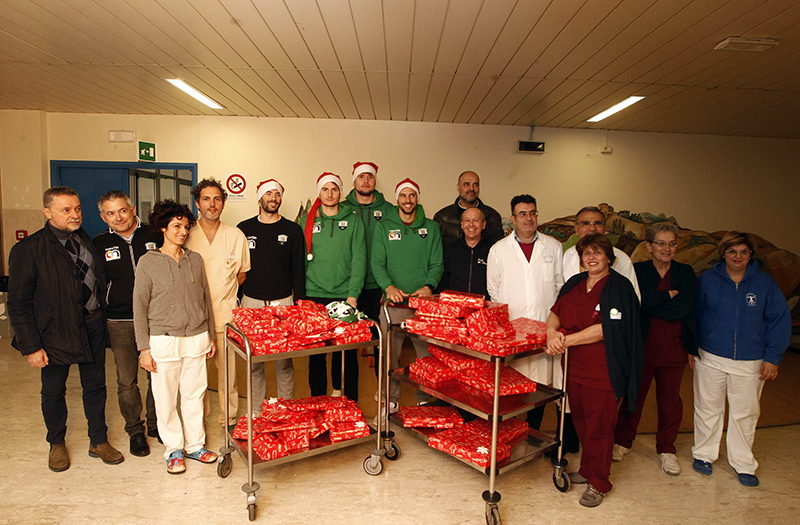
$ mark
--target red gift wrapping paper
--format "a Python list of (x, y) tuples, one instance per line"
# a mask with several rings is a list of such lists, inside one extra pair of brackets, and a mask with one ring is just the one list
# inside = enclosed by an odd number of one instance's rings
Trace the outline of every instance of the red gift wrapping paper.
[(422, 307), (426, 303), (438, 303), (438, 298), (434, 296), (410, 296), (408, 299), (408, 307), (414, 309), (418, 309)]
[(438, 326), (427, 323), (415, 317), (405, 321), (405, 327), (409, 332), (416, 333), (439, 339), (451, 341), (455, 339), (459, 341), (467, 337), (468, 331), (466, 327), (456, 327)]
[(428, 348), (430, 353), (447, 367), (457, 372), (463, 370), (475, 368), (494, 368), (494, 366), (490, 361), (486, 361), (468, 356), (458, 352), (443, 348), (437, 345), (429, 344)]
[[(513, 441), (520, 436), (528, 433), (529, 426), (527, 422), (515, 418), (499, 422), (498, 427), (498, 441), (507, 444)], [(483, 419), (475, 419), (464, 424), (464, 429), (474, 432), (487, 438), (491, 439), (492, 429), (491, 423)]]
[[(485, 468), (489, 468), (491, 464), (491, 439), (467, 430), (461, 427), (436, 433), (429, 438), (428, 443), (431, 447), (445, 452)], [(496, 460), (498, 464), (510, 456), (510, 447), (498, 441), (497, 445)]]
[[(499, 394), (502, 396), (535, 392), (537, 384), (533, 381), (529, 379), (513, 368), (506, 366), (502, 367), (500, 377)], [(460, 372), (458, 376), (458, 381), (491, 395), (494, 395), (494, 385), (495, 373), (493, 369), (481, 368), (483, 369), (471, 369)]]
[(335, 422), (325, 419), (324, 412), (320, 412), (315, 419), (317, 425), (309, 430), (309, 436), (311, 440), (330, 430), (334, 426)]
[(319, 334), (333, 328), (334, 325), (332, 320), (312, 315), (306, 316), (294, 316), (281, 321), (280, 326), (283, 329), (295, 335), (303, 336), (313, 334)]
[(434, 357), (424, 357), (422, 358), (417, 358), (415, 362), (409, 365), (409, 369), (410, 373), (418, 376), (434, 384), (456, 379), (456, 373)]
[(296, 301), (296, 305), (301, 308), (304, 309), (321, 314), (324, 318), (328, 318), (327, 308), (325, 305), (317, 303), (316, 302), (302, 299)]
[(281, 399), (280, 404), (288, 409), (296, 411), (321, 410), (325, 410), (333, 408), (346, 406), (345, 405), (348, 400), (345, 396), (337, 397), (324, 395), (294, 399)]
[(416, 312), (418, 315), (422, 314), (433, 317), (456, 318), (462, 318), (468, 315), (473, 311), (469, 308), (455, 303), (446, 303), (434, 300), (429, 300), (425, 301), (420, 301)]
[(440, 303), (450, 304), (454, 304), (469, 308), (484, 308), (485, 302), (484, 296), (480, 294), (474, 294), (463, 292), (458, 292), (450, 290), (445, 290), (440, 293), (439, 296)]
[(246, 440), (247, 438), (247, 416), (242, 416), (237, 422), (232, 433), (232, 437), (235, 439)]
[(295, 418), (278, 421), (272, 421), (262, 418), (256, 418), (253, 422), (253, 431), (260, 434), (272, 432), (280, 432), (289, 430), (310, 429), (317, 425), (314, 414), (304, 414)]
[(355, 402), (348, 399), (345, 405), (341, 407), (332, 408), (325, 410), (323, 419), (334, 422), (347, 422), (345, 421), (354, 422), (363, 420), (363, 415), (361, 410)]
[(329, 432), (331, 442), (337, 442), (371, 435), (370, 434), (370, 430), (366, 422), (362, 421), (358, 421), (356, 422), (338, 422), (333, 425)]
[(266, 341), (255, 341), (251, 340), (251, 350), (253, 355), (265, 355), (285, 352), (289, 350), (288, 338), (284, 337), (279, 338)]
[(491, 311), (496, 318), (498, 322), (502, 324), (509, 322), (508, 304), (490, 301), (485, 301), (485, 309)]
[(342, 345), (362, 342), (366, 342), (372, 340), (372, 334), (369, 330), (365, 332), (355, 332), (347, 334), (338, 335), (330, 339), (333, 345)]
[(447, 327), (462, 328), (466, 326), (465, 322), (462, 319), (443, 317), (428, 316), (417, 311), (417, 318), (421, 321), (433, 326), (442, 326)]
[(272, 315), (281, 319), (285, 319), (297, 315), (300, 309), (297, 305), (279, 305), (277, 306), (273, 306), (267, 307)]
[(547, 335), (546, 323), (526, 318), (518, 318), (510, 322), (517, 333), (524, 334), (530, 340), (534, 342), (539, 346), (544, 346), (546, 343), (546, 333)]
[(301, 411), (291, 410), (280, 404), (282, 400), (274, 399), (266, 400), (262, 403), (262, 413), (260, 417), (269, 421), (281, 421), (291, 419), (296, 419), (301, 417), (316, 416), (317, 410)]
[(302, 430), (292, 430), (280, 432), (277, 435), (278, 439), (282, 442), (286, 449), (290, 451), (299, 449), (308, 448), (310, 444), (309, 429), (304, 429)]
[(253, 449), (262, 460), (266, 461), (279, 458), (285, 456), (287, 452), (285, 445), (277, 438), (269, 434), (261, 434), (253, 438)]
[(459, 411), (452, 407), (442, 406), (415, 406), (413, 407), (401, 407), (400, 411), (404, 427), (411, 428), (426, 427), (431, 428), (442, 429), (453, 428), (464, 423)]

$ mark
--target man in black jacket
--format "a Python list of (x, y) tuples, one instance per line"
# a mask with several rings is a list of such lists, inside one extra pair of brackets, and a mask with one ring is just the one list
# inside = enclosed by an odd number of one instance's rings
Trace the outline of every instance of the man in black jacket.
[(466, 209), (476, 207), (482, 211), (486, 222), (485, 238), (492, 244), (504, 237), (501, 216), (496, 210), (486, 205), (479, 199), (480, 189), (480, 180), (477, 174), (471, 171), (465, 171), (458, 177), (457, 188), (459, 196), (454, 203), (441, 209), (435, 214), (434, 219), (439, 225), (441, 231), (443, 247), (458, 239), (461, 234), (461, 227), (460, 220), (462, 212)]
[(67, 414), (66, 383), (71, 364), (78, 364), (83, 392), (84, 411), (88, 422), (89, 456), (102, 458), (106, 464), (117, 464), (123, 461), (123, 455), (108, 443), (105, 416), (106, 391), (105, 378), (105, 355), (108, 339), (105, 314), (105, 273), (98, 254), (86, 232), (81, 228), (82, 218), (79, 197), (73, 189), (66, 187), (53, 187), (43, 194), (44, 214), (49, 220), (43, 228), (14, 246), (9, 254), (9, 283), (8, 312), (15, 335), (12, 343), (33, 367), (41, 369), (42, 394), (42, 410), (47, 430), (47, 440), (50, 444), (49, 468), (57, 472), (69, 469), (70, 462), (65, 443)]
[[(130, 438), (130, 453), (136, 456), (148, 456), (149, 448), (145, 435), (145, 423), (142, 419), (142, 399), (138, 385), (139, 363), (133, 323), (132, 299), (136, 266), (140, 257), (148, 251), (157, 250), (157, 243), (146, 224), (142, 224), (128, 195), (118, 189), (103, 194), (97, 202), (102, 220), (109, 226), (108, 230), (96, 236), (93, 242), (101, 256), (107, 279), (107, 326), (116, 365), (119, 404), (121, 413), (125, 421), (125, 430)], [(148, 371), (148, 386), (146, 398), (146, 413), (148, 432), (151, 437), (158, 437), (156, 414), (152, 391), (149, 384), (150, 374)]]
[(450, 290), (487, 295), (486, 275), (488, 254), (494, 242), (487, 239), (484, 234), (486, 223), (483, 213), (478, 207), (465, 209), (461, 215), (461, 228), (464, 235), (444, 248), (444, 274), (439, 286), (439, 291)]

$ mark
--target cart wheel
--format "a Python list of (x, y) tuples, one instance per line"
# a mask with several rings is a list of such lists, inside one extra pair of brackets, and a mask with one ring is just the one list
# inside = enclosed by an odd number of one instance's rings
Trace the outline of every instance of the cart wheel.
[(254, 521), (256, 518), (256, 505), (255, 503), (252, 503), (248, 504), (248, 509), (249, 521)]
[(379, 456), (375, 456), (369, 455), (365, 460), (363, 466), (366, 473), (370, 475), (375, 476), (379, 475), (382, 471), (383, 467), (381, 459)]
[(499, 510), (496, 505), (487, 505), (486, 510), (486, 521), (487, 525), (501, 525), (502, 523), (500, 516)]
[(400, 455), (400, 448), (396, 443), (392, 442), (390, 446), (386, 449), (385, 454), (386, 459), (391, 460), (389, 461), (394, 461), (398, 459)]
[(560, 492), (564, 493), (568, 491), (571, 486), (571, 482), (568, 474), (565, 470), (561, 470), (560, 474), (554, 473), (553, 476), (553, 482), (555, 486)]
[(226, 478), (231, 472), (232, 468), (232, 459), (230, 455), (223, 455), (217, 466), (217, 472), (218, 476), (222, 478)]

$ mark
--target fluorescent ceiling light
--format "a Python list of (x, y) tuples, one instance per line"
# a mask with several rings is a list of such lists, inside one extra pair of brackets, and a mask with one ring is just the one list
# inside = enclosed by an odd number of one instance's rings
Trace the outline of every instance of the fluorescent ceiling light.
[(588, 122), (598, 122), (620, 111), (645, 98), (646, 97), (640, 96), (632, 96), (604, 111), (593, 117), (588, 120)]
[(225, 109), (225, 108), (210, 98), (206, 96), (182, 80), (180, 79), (165, 79), (169, 82), (205, 105), (213, 109)]
[(745, 51), (763, 52), (774, 47), (778, 44), (778, 40), (763, 38), (729, 37), (724, 40), (715, 46), (714, 50)]

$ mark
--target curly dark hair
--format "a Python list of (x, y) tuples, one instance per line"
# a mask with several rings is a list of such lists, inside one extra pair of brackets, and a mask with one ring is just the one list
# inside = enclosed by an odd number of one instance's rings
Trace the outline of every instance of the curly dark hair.
[(160, 241), (163, 241), (163, 235), (162, 228), (166, 228), (173, 218), (187, 218), (189, 228), (192, 228), (196, 223), (196, 219), (187, 205), (181, 204), (171, 199), (156, 202), (148, 218), (150, 233)]
[(225, 203), (227, 199), (228, 195), (220, 182), (213, 178), (206, 178), (201, 181), (191, 190), (191, 194), (195, 202), (199, 202), (201, 191), (206, 188), (210, 187), (214, 187), (218, 189), (222, 195), (223, 203)]

